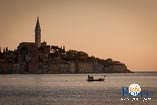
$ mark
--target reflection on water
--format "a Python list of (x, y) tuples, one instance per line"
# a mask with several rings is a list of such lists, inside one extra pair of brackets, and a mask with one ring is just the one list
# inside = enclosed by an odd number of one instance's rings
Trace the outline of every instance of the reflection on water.
[(143, 88), (151, 90), (152, 94), (152, 98), (153, 97), (151, 101), (146, 103), (144, 102), (130, 102), (126, 104), (130, 104), (141, 105), (145, 104), (156, 105), (157, 103), (157, 90), (156, 92), (157, 84), (154, 82), (157, 81), (157, 73), (138, 73), (118, 74), (93, 74), (95, 78), (105, 77), (103, 76), (106, 75), (105, 80), (106, 81), (100, 82), (88, 82), (86, 81), (87, 77), (88, 74), (51, 74), (29, 75), (22, 75), (18, 74), (14, 75), (0, 75), (0, 105), (54, 105), (88, 105), (86, 104), (92, 105), (90, 104), (97, 105), (116, 105), (114, 104), (122, 105), (127, 103), (125, 103), (120, 101), (121, 93), (121, 87), (124, 86), (129, 86), (129, 84), (134, 83), (138, 83)]

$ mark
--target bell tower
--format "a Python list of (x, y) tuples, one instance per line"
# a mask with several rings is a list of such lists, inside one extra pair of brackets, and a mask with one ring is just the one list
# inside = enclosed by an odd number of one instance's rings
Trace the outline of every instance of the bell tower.
[(39, 48), (41, 45), (41, 30), (39, 21), (39, 17), (37, 17), (37, 20), (35, 28), (35, 45)]

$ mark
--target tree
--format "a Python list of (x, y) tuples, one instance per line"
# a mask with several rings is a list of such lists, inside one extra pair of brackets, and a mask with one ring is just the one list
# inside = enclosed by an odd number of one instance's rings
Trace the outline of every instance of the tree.
[(2, 55), (2, 51), (0, 46), (0, 57)]
[(9, 50), (7, 46), (6, 48), (6, 52), (10, 51)]

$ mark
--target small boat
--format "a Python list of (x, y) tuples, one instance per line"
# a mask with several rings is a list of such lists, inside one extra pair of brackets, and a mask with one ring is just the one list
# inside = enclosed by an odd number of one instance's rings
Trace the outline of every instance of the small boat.
[(88, 81), (104, 81), (104, 78), (102, 78), (94, 79), (94, 77), (89, 75), (88, 76), (87, 82)]

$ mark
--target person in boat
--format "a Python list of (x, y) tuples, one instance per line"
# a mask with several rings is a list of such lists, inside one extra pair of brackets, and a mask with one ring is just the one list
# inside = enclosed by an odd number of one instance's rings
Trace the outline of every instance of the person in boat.
[(89, 75), (88, 76), (88, 80), (94, 80), (94, 77)]

